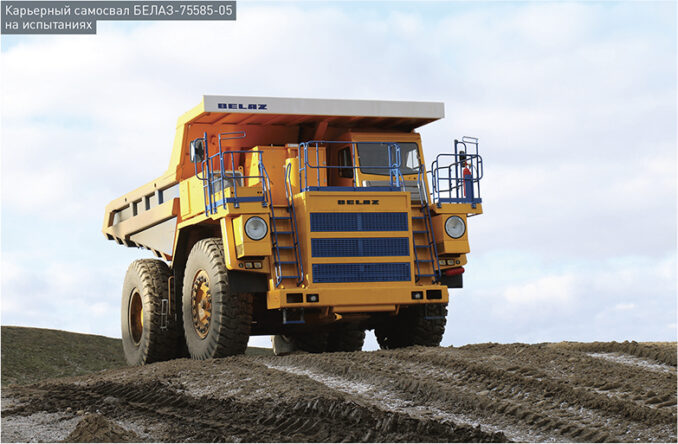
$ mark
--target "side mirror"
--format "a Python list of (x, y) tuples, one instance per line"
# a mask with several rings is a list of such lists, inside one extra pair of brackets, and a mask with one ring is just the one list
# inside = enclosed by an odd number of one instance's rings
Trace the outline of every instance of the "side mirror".
[(467, 158), (465, 153), (462, 149), (462, 151), (459, 151), (459, 160), (462, 164), (466, 162), (466, 158)]
[(204, 159), (204, 151), (205, 153), (204, 146), (204, 139), (200, 138), (191, 141), (190, 146), (190, 158), (191, 162), (196, 163), (202, 162)]

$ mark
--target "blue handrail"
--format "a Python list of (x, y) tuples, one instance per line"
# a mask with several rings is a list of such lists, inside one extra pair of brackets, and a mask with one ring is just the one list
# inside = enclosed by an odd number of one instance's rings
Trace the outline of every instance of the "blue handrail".
[[(483, 177), (483, 159), (478, 153), (478, 139), (474, 138), (464, 137), (462, 141), (454, 140), (454, 152), (439, 154), (431, 165), (431, 179), (433, 200), (439, 207), (443, 203), (470, 203), (474, 209), (477, 204), (482, 202), (480, 195), (480, 181)], [(472, 147), (474, 152), (468, 152), (468, 144)], [(452, 158), (445, 163), (442, 160)]]
[[(239, 132), (219, 133), (218, 138), (219, 151), (213, 154), (209, 153), (207, 133), (205, 132), (201, 138), (193, 139), (192, 144), (201, 139), (204, 144), (204, 156), (198, 169), (198, 162), (194, 163), (195, 174), (197, 178), (203, 182), (205, 209), (207, 215), (216, 213), (219, 206), (226, 208), (228, 203), (232, 203), (238, 209), (241, 202), (261, 202), (264, 208), (271, 203), (270, 180), (263, 162), (263, 152), (247, 150), (224, 150), (223, 142), (227, 140), (240, 139), (246, 137), (244, 130)], [(237, 169), (240, 163), (236, 161), (236, 155), (240, 156), (241, 154), (246, 156), (255, 154), (259, 155), (258, 162), (259, 175), (241, 175)], [(245, 179), (259, 179), (262, 187), (262, 196), (246, 197), (238, 197), (238, 188), (244, 185)], [(225, 198), (225, 188), (233, 188), (233, 197)], [(224, 156), (230, 160), (231, 170), (225, 170)], [(216, 202), (216, 196), (220, 191), (222, 197), (220, 201)]]
[[(314, 140), (300, 143), (298, 152), (299, 158), (299, 182), (301, 191), (308, 191), (310, 188), (308, 180), (308, 169), (315, 169), (319, 172), (316, 176), (317, 185), (316, 189), (332, 187), (322, 187), (320, 180), (320, 169), (340, 169), (342, 170), (349, 169), (353, 170), (352, 181), (353, 188), (358, 188), (356, 185), (356, 170), (363, 168), (389, 170), (389, 183), (392, 188), (400, 189), (404, 181), (402, 173), (400, 169), (401, 164), (400, 147), (399, 143), (389, 142), (360, 142), (338, 141)], [(352, 166), (336, 166), (320, 165), (320, 161), (319, 148), (329, 144), (351, 145)], [(357, 144), (372, 144), (387, 145), (388, 163), (386, 166), (382, 165), (356, 165), (356, 152)], [(309, 164), (309, 150), (315, 150), (315, 165)]]

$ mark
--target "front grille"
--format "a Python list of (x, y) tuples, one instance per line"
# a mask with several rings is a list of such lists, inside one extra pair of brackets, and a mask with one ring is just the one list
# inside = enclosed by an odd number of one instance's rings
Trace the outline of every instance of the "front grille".
[(410, 263), (366, 263), (364, 264), (312, 264), (313, 280), (314, 283), (333, 283), (356, 282), (376, 282), (399, 281), (411, 281)]
[(348, 257), (397, 256), (409, 256), (409, 245), (408, 238), (325, 238), (323, 239), (311, 239), (312, 257)]
[(378, 231), (408, 231), (408, 220), (407, 213), (403, 212), (396, 212), (394, 213), (310, 213), (311, 232), (326, 232), (369, 231), (373, 232)]

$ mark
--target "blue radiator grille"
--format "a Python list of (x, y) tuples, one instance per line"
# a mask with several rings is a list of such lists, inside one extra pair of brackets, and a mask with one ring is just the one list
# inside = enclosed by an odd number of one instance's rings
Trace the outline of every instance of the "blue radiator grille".
[(333, 232), (356, 231), (408, 231), (408, 222), (407, 213), (403, 212), (401, 213), (397, 212), (395, 213), (311, 213), (310, 218), (312, 232)]
[(406, 281), (411, 281), (410, 267), (410, 263), (367, 263), (363, 264), (312, 264), (313, 280), (314, 283), (367, 282)]
[(409, 245), (408, 238), (326, 238), (322, 239), (312, 239), (312, 257), (359, 257), (382, 256), (409, 256)]

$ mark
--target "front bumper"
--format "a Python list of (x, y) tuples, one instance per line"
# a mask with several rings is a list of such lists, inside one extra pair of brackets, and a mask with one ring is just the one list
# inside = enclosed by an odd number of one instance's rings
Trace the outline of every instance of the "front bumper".
[[(293, 288), (272, 290), (267, 293), (267, 307), (271, 309), (292, 308), (321, 308), (330, 307), (334, 313), (385, 312), (395, 311), (397, 306), (402, 305), (434, 303), (447, 303), (449, 299), (448, 288), (442, 285), (398, 285), (400, 286), (372, 284), (373, 285), (345, 285), (333, 287)], [(419, 293), (420, 298), (416, 297), (413, 293)], [(309, 302), (316, 299), (318, 302)]]

